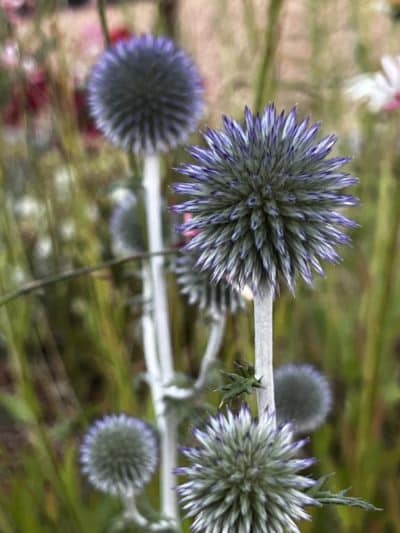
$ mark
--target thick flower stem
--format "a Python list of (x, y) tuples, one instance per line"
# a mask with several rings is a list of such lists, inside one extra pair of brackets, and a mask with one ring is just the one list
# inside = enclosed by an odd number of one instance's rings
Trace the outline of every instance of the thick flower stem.
[(254, 298), (255, 343), (255, 376), (261, 380), (262, 388), (257, 390), (257, 401), (259, 417), (264, 416), (267, 410), (275, 425), (275, 405), (274, 392), (273, 369), (273, 291), (269, 290), (257, 294)]
[[(152, 276), (155, 321), (158, 347), (161, 367), (164, 382), (170, 381), (173, 377), (173, 365), (170, 330), (169, 325), (169, 316), (166, 286), (164, 272), (164, 259), (160, 256), (153, 256), (150, 261)], [(143, 183), (145, 191), (146, 211), (148, 241), (149, 253), (163, 250), (162, 227), (162, 215), (161, 192), (160, 161), (158, 156), (155, 155), (151, 156), (147, 156), (144, 161), (144, 178)]]
[[(158, 353), (160, 363), (163, 386), (166, 386), (174, 377), (167, 294), (164, 272), (164, 258), (156, 256), (150, 260), (152, 278), (153, 298), (153, 304)], [(161, 471), (162, 511), (165, 516), (178, 521), (178, 513), (177, 498), (175, 489), (176, 481), (173, 472), (176, 466), (177, 444), (177, 426), (175, 414), (164, 404), (163, 419), (163, 430), (161, 434)], [(163, 249), (162, 228), (162, 214), (161, 193), (160, 158), (156, 155), (145, 156), (144, 163), (144, 176), (143, 183), (145, 191), (148, 244), (150, 252)]]

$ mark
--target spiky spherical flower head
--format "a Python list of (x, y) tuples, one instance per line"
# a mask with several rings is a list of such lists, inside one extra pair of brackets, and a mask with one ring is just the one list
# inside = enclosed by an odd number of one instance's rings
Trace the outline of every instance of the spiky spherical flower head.
[(279, 367), (274, 374), (274, 383), (276, 410), (276, 415), (279, 422), (284, 423), (290, 422), (295, 430), (299, 432), (309, 432), (314, 430), (320, 426), (325, 420), (330, 411), (332, 403), (332, 395), (330, 386), (325, 376), (319, 372), (312, 366), (307, 364), (301, 365), (290, 364)]
[(198, 447), (182, 449), (189, 462), (189, 466), (178, 469), (178, 473), (187, 476), (188, 480), (177, 488), (188, 517), (195, 517), (192, 526), (192, 531), (210, 533), (265, 533), (300, 532), (295, 522), (309, 518), (303, 506), (314, 504), (314, 500), (306, 494), (306, 490), (314, 484), (313, 480), (298, 473), (313, 463), (311, 459), (301, 459), (296, 456), (304, 441), (295, 442), (289, 425), (285, 425), (276, 429), (270, 416), (266, 416), (259, 422), (253, 420), (248, 409), (243, 407), (236, 416), (228, 410), (226, 415), (221, 414), (211, 418), (205, 428), (194, 430), (194, 436), (198, 442)]
[(146, 35), (119, 42), (105, 51), (93, 68), (89, 82), (89, 105), (97, 126), (111, 142), (126, 150), (146, 154), (168, 150), (185, 141), (190, 132), (194, 130), (202, 113), (203, 105), (203, 90), (199, 73), (190, 58), (168, 38)]
[(339, 260), (336, 245), (349, 243), (349, 239), (338, 227), (350, 228), (356, 225), (337, 210), (357, 204), (356, 199), (340, 191), (357, 182), (355, 177), (341, 172), (341, 167), (350, 159), (341, 157), (327, 158), (336, 141), (334, 134), (316, 141), (320, 124), (309, 125), (309, 119), (298, 121), (296, 109), (278, 115), (274, 105), (269, 105), (261, 115), (254, 115), (246, 107), (244, 126), (224, 116), (222, 131), (207, 130), (204, 135), (208, 148), (191, 148), (191, 154), (198, 163), (184, 166), (179, 171), (190, 178), (189, 182), (174, 185), (176, 192), (191, 197), (173, 209), (179, 213), (190, 213), (192, 218), (180, 226), (183, 232), (198, 231), (187, 245), (188, 250), (197, 249), (200, 253), (199, 266), (212, 272), (213, 278), (217, 281), (227, 277), (240, 286), (249, 286), (254, 294), (277, 287), (282, 279), (293, 291), (297, 275), (312, 285), (312, 271), (323, 274), (320, 259), (335, 263)]
[(187, 296), (189, 304), (193, 304), (198, 305), (200, 309), (213, 317), (217, 317), (229, 313), (235, 313), (244, 307), (244, 301), (240, 293), (227, 281), (223, 280), (216, 282), (212, 280), (209, 272), (201, 270), (197, 264), (199, 255), (195, 252), (185, 252), (177, 257), (174, 268), (176, 275), (177, 282), (180, 287), (181, 292)]
[(112, 212), (110, 220), (110, 230), (113, 248), (118, 252), (132, 254), (139, 252), (143, 252), (146, 248), (146, 240), (142, 221), (140, 215), (140, 198), (136, 195), (127, 191), (121, 199), (116, 204)]
[(132, 495), (135, 491), (140, 490), (150, 479), (155, 470), (158, 460), (158, 444), (154, 430), (147, 424), (141, 420), (121, 414), (106, 416), (94, 424), (85, 436), (81, 449), (81, 458), (82, 470), (94, 487), (108, 494), (124, 497)]

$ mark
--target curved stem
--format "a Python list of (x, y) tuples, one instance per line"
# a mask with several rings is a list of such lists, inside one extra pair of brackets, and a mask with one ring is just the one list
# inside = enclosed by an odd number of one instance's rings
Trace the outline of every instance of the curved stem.
[(257, 389), (257, 401), (259, 417), (261, 418), (267, 411), (275, 419), (274, 380), (273, 382), (273, 291), (269, 290), (255, 295), (254, 300), (255, 343), (255, 377), (261, 379), (262, 388)]
[(121, 521), (117, 522), (116, 526), (113, 530), (118, 530), (126, 525), (126, 520), (133, 523), (141, 528), (146, 528), (147, 531), (164, 531), (168, 528), (171, 529), (175, 529), (173, 524), (166, 520), (161, 520), (158, 522), (151, 522), (144, 516), (141, 513), (137, 508), (135, 494), (132, 494), (131, 496), (123, 498), (124, 510)]
[(97, 0), (97, 9), (99, 16), (101, 26), (104, 40), (105, 48), (109, 47), (111, 43), (108, 28), (105, 5), (105, 0)]
[(142, 253), (130, 255), (120, 258), (110, 260), (91, 266), (84, 267), (59, 273), (32, 281), (15, 290), (6, 293), (0, 296), (0, 307), (18, 298), (29, 294), (32, 292), (43, 289), (54, 284), (76, 278), (91, 274), (98, 271), (107, 269), (124, 264), (125, 263), (137, 260), (147, 259), (153, 256), (159, 255), (161, 256), (178, 254), (180, 252), (171, 249), (171, 250), (158, 251), (150, 254), (148, 253)]
[(208, 373), (215, 362), (222, 343), (225, 329), (226, 315), (222, 315), (217, 318), (214, 318), (212, 323), (211, 330), (206, 349), (202, 361), (199, 374), (193, 386), (189, 388), (169, 387), (165, 395), (168, 398), (179, 400), (188, 399), (194, 397), (195, 395), (203, 390), (207, 382)]

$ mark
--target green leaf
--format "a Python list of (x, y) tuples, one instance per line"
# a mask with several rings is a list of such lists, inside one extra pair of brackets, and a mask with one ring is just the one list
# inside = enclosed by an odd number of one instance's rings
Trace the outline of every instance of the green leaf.
[(347, 496), (347, 494), (350, 489), (345, 489), (336, 493), (331, 492), (328, 490), (323, 490), (323, 488), (327, 482), (335, 473), (331, 473), (320, 478), (313, 487), (311, 487), (308, 493), (317, 503), (315, 504), (326, 505), (341, 505), (349, 507), (355, 507), (360, 508), (366, 511), (381, 511), (382, 509), (376, 507), (372, 504), (360, 498), (356, 497)]
[(227, 372), (220, 370), (220, 372), (229, 382), (215, 390), (223, 393), (223, 395), (219, 407), (221, 407), (225, 404), (237, 398), (243, 394), (253, 394), (254, 389), (261, 388), (261, 380), (255, 377), (255, 368), (247, 363), (236, 362), (235, 365), (238, 369), (238, 373)]

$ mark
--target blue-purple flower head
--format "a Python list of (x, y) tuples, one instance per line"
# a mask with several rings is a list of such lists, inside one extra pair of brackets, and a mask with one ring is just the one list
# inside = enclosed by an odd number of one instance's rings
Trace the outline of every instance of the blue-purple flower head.
[(196, 127), (203, 111), (203, 89), (201, 79), (196, 67), (190, 58), (168, 38), (145, 35), (120, 42), (105, 51), (93, 68), (89, 82), (89, 105), (97, 126), (112, 143), (128, 151), (147, 154), (170, 149), (186, 141), (187, 137)]
[(310, 124), (309, 119), (299, 120), (296, 109), (278, 114), (274, 106), (270, 104), (259, 117), (246, 108), (244, 126), (227, 117), (223, 117), (223, 130), (207, 130), (204, 134), (207, 148), (192, 147), (191, 154), (197, 163), (183, 166), (180, 170), (190, 181), (174, 185), (175, 192), (188, 196), (188, 200), (174, 208), (177, 213), (189, 213), (193, 216), (180, 227), (183, 232), (197, 231), (186, 248), (199, 251), (199, 266), (210, 271), (215, 280), (229, 279), (241, 287), (249, 286), (255, 295), (262, 290), (277, 289), (281, 281), (294, 291), (296, 278), (301, 277), (308, 285), (313, 283), (313, 272), (324, 275), (320, 260), (335, 263), (341, 259), (335, 247), (349, 244), (349, 237), (341, 230), (357, 226), (340, 211), (357, 204), (357, 200), (342, 190), (358, 182), (356, 178), (342, 171), (342, 166), (350, 160), (345, 157), (328, 157), (336, 141), (333, 134), (318, 140), (319, 124)]
[(81, 458), (82, 470), (92, 485), (99, 490), (112, 495), (123, 497), (128, 497), (137, 491), (142, 489), (152, 476), (158, 463), (158, 444), (155, 432), (149, 425), (141, 420), (123, 414), (106, 416), (94, 424), (85, 436), (81, 449)]
[(130, 254), (139, 253), (145, 251), (146, 247), (146, 241), (145, 234), (140, 214), (140, 202), (141, 198), (127, 190), (123, 197), (116, 204), (112, 212), (110, 220), (110, 231), (112, 239), (112, 244), (114, 249), (117, 253)]
[(276, 414), (278, 422), (283, 423), (290, 422), (296, 432), (308, 432), (313, 431), (323, 424), (327, 417), (331, 409), (332, 403), (332, 395), (329, 383), (325, 376), (318, 371), (313, 366), (306, 364), (299, 365), (290, 364), (279, 367), (274, 374), (274, 386), (275, 394)]
[(181, 293), (186, 295), (188, 300), (189, 304), (197, 305), (202, 311), (208, 314), (212, 317), (219, 317), (228, 313), (235, 313), (244, 308), (244, 300), (241, 295), (228, 281), (224, 280), (216, 282), (212, 280), (209, 272), (201, 270), (197, 264), (198, 257), (198, 253), (194, 252), (184, 252), (177, 257), (174, 268), (177, 282), (180, 288)]
[(187, 481), (178, 487), (181, 501), (188, 517), (193, 517), (192, 531), (208, 533), (220, 532), (239, 533), (266, 533), (299, 532), (297, 521), (310, 518), (303, 507), (316, 503), (306, 492), (314, 484), (313, 480), (299, 473), (313, 464), (313, 460), (298, 457), (298, 453), (305, 441), (294, 441), (289, 424), (276, 429), (271, 417), (266, 416), (259, 422), (253, 420), (248, 408), (242, 408), (236, 416), (228, 410), (226, 415), (220, 414), (209, 419), (207, 426), (203, 429), (194, 429), (194, 436), (199, 446), (182, 450), (189, 462), (189, 466), (178, 469), (178, 474), (186, 476)]

